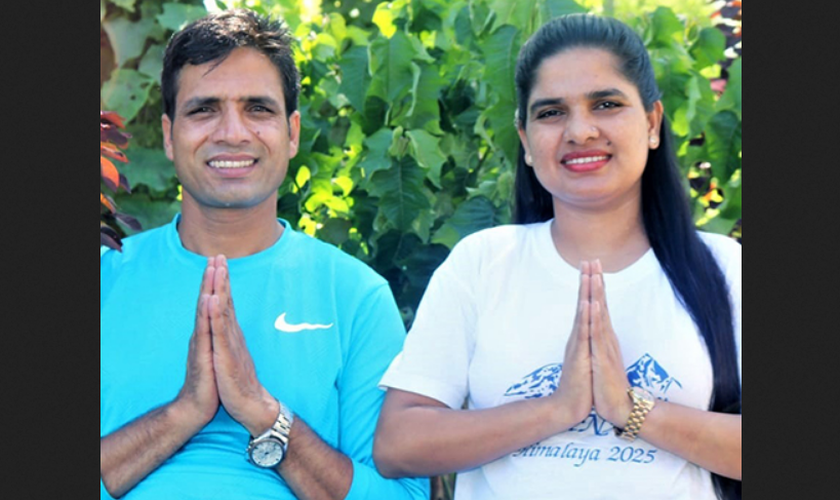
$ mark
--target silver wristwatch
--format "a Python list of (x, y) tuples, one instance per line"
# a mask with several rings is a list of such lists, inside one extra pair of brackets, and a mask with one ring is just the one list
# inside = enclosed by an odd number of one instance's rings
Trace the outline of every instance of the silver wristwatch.
[(258, 436), (252, 437), (246, 450), (246, 456), (249, 462), (259, 467), (266, 468), (272, 468), (276, 466), (283, 460), (288, 446), (289, 436), (292, 424), (294, 420), (293, 413), (282, 403), (278, 401), (280, 410), (276, 420), (270, 428)]

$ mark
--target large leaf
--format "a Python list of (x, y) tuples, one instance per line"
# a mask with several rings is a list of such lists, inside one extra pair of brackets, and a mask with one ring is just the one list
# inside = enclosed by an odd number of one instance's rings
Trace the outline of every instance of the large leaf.
[(438, 135), (443, 133), (439, 126), (440, 113), (438, 100), (442, 89), (447, 82), (438, 74), (438, 68), (434, 65), (425, 64), (419, 65), (412, 62), (412, 74), (414, 82), (411, 93), (412, 99), (410, 107), (403, 122), (407, 128), (423, 128)]
[(368, 70), (368, 55), (366, 47), (358, 46), (354, 46), (343, 54), (339, 64), (341, 71), (341, 83), (338, 90), (345, 95), (350, 103), (357, 111), (362, 112), (364, 108), (364, 102), (366, 93), (371, 80), (370, 74)]
[(163, 67), (163, 60), (165, 49), (164, 45), (160, 44), (154, 44), (149, 47), (141, 59), (141, 60), (137, 70), (154, 79), (159, 86), (161, 79), (161, 75)]
[(677, 16), (670, 8), (664, 7), (658, 7), (653, 13), (651, 27), (653, 31), (653, 40), (656, 45), (668, 46), (675, 42), (681, 42), (683, 38), (684, 27)]
[(740, 166), (740, 160), (738, 156), (741, 150), (741, 123), (737, 116), (732, 111), (727, 110), (716, 113), (710, 121), (706, 133), (706, 150), (711, 167), (713, 175), (723, 182), (727, 181), (730, 177)]
[(699, 34), (697, 39), (692, 46), (689, 51), (692, 56), (695, 60), (694, 68), (699, 71), (704, 68), (715, 64), (724, 59), (724, 51), (726, 47), (726, 36), (717, 28), (708, 27), (702, 29)]
[(159, 24), (165, 28), (175, 31), (179, 30), (188, 23), (202, 17), (207, 14), (206, 8), (202, 5), (191, 5), (175, 3), (163, 3), (163, 13), (156, 17)]
[(740, 120), (742, 103), (741, 98), (742, 89), (741, 76), (742, 59), (738, 57), (730, 66), (728, 70), (729, 76), (727, 82), (726, 89), (717, 103), (717, 110), (730, 110), (736, 114)]
[(419, 165), (427, 169), (426, 175), (435, 186), (440, 188), (440, 178), (441, 166), (447, 160), (441, 151), (438, 138), (433, 136), (423, 129), (407, 131), (406, 135), (410, 138), (413, 150), (413, 154)]
[(541, 2), (540, 9), (542, 24), (558, 16), (574, 13), (583, 13), (587, 12), (587, 9), (572, 0), (547, 0)]
[(414, 47), (403, 32), (399, 31), (390, 38), (379, 38), (370, 44), (370, 65), (373, 78), (368, 91), (368, 95), (380, 97), (387, 103), (393, 104), (397, 97), (406, 92), (412, 84), (411, 60), (416, 55)]
[(163, 150), (132, 147), (129, 151), (131, 155), (131, 162), (121, 167), (122, 172), (130, 181), (133, 186), (144, 185), (152, 192), (163, 194), (177, 185), (177, 179), (171, 162), (166, 156)]
[(439, 243), (451, 248), (461, 239), (470, 234), (479, 230), (492, 227), (498, 223), (495, 206), (487, 197), (477, 196), (460, 204), (451, 218), (432, 236), (432, 243)]
[(109, 38), (116, 57), (117, 66), (121, 67), (129, 60), (141, 55), (147, 38), (162, 38), (164, 32), (154, 19), (143, 18), (135, 23), (122, 16), (110, 19), (106, 19), (102, 25)]
[(388, 155), (388, 151), (393, 141), (393, 130), (386, 128), (382, 128), (372, 135), (364, 139), (364, 144), (368, 151), (363, 161), (358, 165), (364, 169), (365, 174), (368, 179), (377, 171), (389, 168), (391, 165), (391, 160)]
[(370, 186), (370, 193), (380, 198), (379, 211), (394, 228), (400, 231), (408, 231), (412, 223), (418, 216), (421, 210), (428, 209), (430, 205), (422, 187), (424, 173), (411, 156), (405, 156), (390, 169), (378, 171), (372, 176)]
[(135, 117), (148, 98), (151, 87), (154, 82), (152, 78), (135, 70), (127, 69), (115, 69), (112, 73), (111, 77), (103, 86), (101, 90), (101, 98), (105, 107), (118, 113), (128, 123)]
[(115, 198), (119, 205), (121, 211), (131, 215), (141, 224), (143, 229), (146, 230), (161, 226), (170, 222), (175, 215), (180, 209), (180, 202), (169, 200), (153, 199), (144, 193), (134, 193), (130, 195), (122, 194), (116, 196)]
[(531, 18), (537, 6), (537, 0), (519, 0), (515, 1), (505, 0), (492, 0), (490, 4), (491, 9), (495, 12), (498, 25), (508, 24), (523, 29), (527, 29)]
[(514, 78), (516, 62), (520, 45), (521, 30), (509, 25), (503, 25), (493, 33), (482, 47), (486, 62), (486, 71), (484, 77), (492, 90), (505, 100), (516, 101)]

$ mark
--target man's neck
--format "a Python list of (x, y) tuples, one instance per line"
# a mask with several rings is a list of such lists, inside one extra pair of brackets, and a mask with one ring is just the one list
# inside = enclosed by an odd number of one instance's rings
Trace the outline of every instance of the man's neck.
[(649, 241), (645, 232), (641, 212), (641, 198), (633, 198), (608, 207), (595, 210), (573, 208), (562, 204), (555, 200), (554, 207), (555, 218), (552, 224), (551, 233), (555, 248), (564, 260), (576, 268), (582, 260), (600, 259), (605, 272), (611, 273), (620, 271), (637, 261), (650, 247)]
[(238, 209), (201, 207), (185, 195), (178, 227), (178, 232), (183, 246), (191, 252), (208, 257), (222, 254), (229, 258), (243, 257), (255, 254), (270, 247), (282, 236), (284, 228), (276, 218), (276, 201), (270, 200), (255, 207)]

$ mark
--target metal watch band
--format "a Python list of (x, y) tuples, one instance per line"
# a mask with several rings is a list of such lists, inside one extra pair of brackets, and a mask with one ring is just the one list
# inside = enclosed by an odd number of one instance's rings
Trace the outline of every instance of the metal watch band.
[(615, 432), (617, 436), (628, 441), (634, 441), (648, 413), (653, 408), (653, 403), (645, 401), (634, 395), (633, 388), (628, 388), (628, 394), (633, 401), (634, 406), (623, 429), (616, 427)]

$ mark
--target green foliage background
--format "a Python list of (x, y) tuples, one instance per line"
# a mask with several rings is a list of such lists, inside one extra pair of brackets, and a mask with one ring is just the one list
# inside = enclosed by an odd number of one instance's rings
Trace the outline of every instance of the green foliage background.
[[(299, 2), (290, 0), (213, 1), (101, 0), (101, 25), (113, 49), (115, 66), (101, 89), (102, 109), (115, 111), (125, 118), (133, 138), (126, 152), (131, 163), (119, 166), (133, 186), (132, 194), (116, 193), (114, 198), (122, 212), (136, 216), (146, 229), (167, 223), (180, 208), (180, 186), (163, 152), (160, 125), (162, 106), (159, 85), (163, 47), (174, 29), (206, 13), (206, 7), (244, 6), (284, 18), (299, 41), (295, 56), (303, 77), (300, 104), (302, 119), (301, 148), (279, 193), (278, 214), (302, 231), (333, 244), (364, 261), (389, 280), (407, 326), (432, 272), (461, 238), (475, 231), (510, 221), (510, 205), (518, 140), (513, 121), (515, 107), (514, 66), (520, 46), (541, 23), (560, 14), (602, 9), (596, 1), (548, 0), (428, 0)], [(636, 3), (648, 10), (634, 11), (622, 2), (606, 2), (612, 14), (631, 24), (642, 36), (651, 53), (666, 112), (672, 124), (698, 227), (741, 238), (741, 58), (726, 62), (724, 35), (710, 23), (702, 1), (686, 1), (694, 14), (679, 15), (667, 7)], [(727, 89), (719, 96), (709, 83), (721, 76), (721, 61), (727, 66)]]

